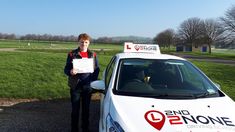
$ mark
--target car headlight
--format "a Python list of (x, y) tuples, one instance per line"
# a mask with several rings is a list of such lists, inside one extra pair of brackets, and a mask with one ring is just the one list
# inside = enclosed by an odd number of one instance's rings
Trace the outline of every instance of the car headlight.
[(119, 123), (113, 120), (110, 114), (109, 113), (106, 119), (106, 125), (107, 123), (106, 131), (109, 132), (124, 132), (123, 128), (121, 127)]

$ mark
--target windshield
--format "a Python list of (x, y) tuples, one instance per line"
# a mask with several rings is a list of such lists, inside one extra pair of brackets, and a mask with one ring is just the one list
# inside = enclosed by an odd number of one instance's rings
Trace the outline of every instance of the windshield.
[(192, 98), (213, 97), (217, 97), (221, 95), (218, 90), (210, 80), (200, 72), (197, 68), (187, 61), (181, 60), (164, 60), (142, 59), (124, 59), (119, 62), (118, 79), (115, 91), (117, 94), (135, 96), (153, 97), (160, 98)]

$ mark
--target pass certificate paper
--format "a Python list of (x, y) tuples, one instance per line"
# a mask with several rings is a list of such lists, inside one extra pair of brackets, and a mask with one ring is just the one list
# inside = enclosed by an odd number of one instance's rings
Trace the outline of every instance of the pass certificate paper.
[(93, 73), (94, 71), (94, 62), (93, 58), (84, 58), (80, 59), (73, 59), (73, 68), (77, 70), (79, 74), (80, 73)]

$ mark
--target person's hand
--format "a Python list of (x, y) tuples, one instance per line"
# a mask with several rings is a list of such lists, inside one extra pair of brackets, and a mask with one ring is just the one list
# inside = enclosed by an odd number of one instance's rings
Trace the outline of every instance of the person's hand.
[(71, 69), (70, 72), (71, 75), (73, 76), (77, 74), (79, 72), (75, 69)]

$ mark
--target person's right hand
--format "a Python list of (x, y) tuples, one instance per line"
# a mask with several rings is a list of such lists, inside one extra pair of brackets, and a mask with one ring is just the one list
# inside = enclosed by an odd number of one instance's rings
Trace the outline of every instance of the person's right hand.
[(79, 72), (75, 69), (71, 69), (70, 72), (71, 75), (73, 76), (77, 74)]

